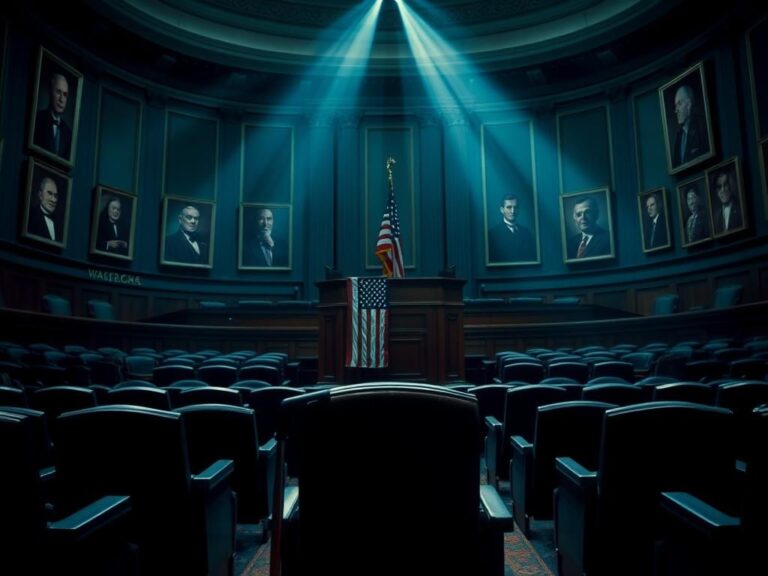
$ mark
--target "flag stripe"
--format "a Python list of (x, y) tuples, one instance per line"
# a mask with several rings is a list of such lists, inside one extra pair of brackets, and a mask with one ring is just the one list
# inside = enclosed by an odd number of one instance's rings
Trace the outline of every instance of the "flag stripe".
[(382, 278), (349, 278), (347, 282), (348, 292), (348, 315), (349, 319), (346, 342), (347, 346), (345, 355), (346, 365), (350, 367), (381, 368), (388, 365), (388, 353), (387, 349), (388, 335), (388, 313), (386, 293), (386, 280)]
[(402, 249), (400, 242), (400, 229), (399, 218), (394, 193), (394, 188), (390, 186), (388, 201), (384, 211), (381, 224), (375, 252), (382, 264), (384, 275), (388, 277), (404, 277), (404, 269)]

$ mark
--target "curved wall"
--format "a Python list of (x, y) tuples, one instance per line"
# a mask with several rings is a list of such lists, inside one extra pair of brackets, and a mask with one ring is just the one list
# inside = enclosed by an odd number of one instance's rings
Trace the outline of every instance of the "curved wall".
[[(75, 282), (108, 284), (123, 275), (141, 278), (131, 289), (212, 297), (313, 298), (328, 265), (349, 276), (378, 274), (373, 250), (387, 191), (384, 161), (390, 153), (397, 158), (394, 181), (402, 223), (408, 275), (434, 276), (450, 265), (466, 282), (466, 296), (612, 292), (604, 301), (629, 309), (643, 308), (620, 293), (636, 286), (661, 291), (726, 270), (720, 278), (749, 282), (748, 299), (764, 299), (768, 293), (762, 262), (765, 256), (768, 206), (759, 143), (768, 136), (768, 88), (757, 71), (766, 68), (766, 19), (726, 19), (696, 37), (680, 39), (678, 48), (639, 68), (608, 79), (596, 70), (591, 83), (561, 83), (528, 90), (521, 99), (512, 88), (500, 89), (501, 99), (467, 107), (438, 109), (394, 90), (377, 106), (331, 108), (301, 105), (313, 100), (313, 85), (298, 83), (305, 93), (290, 108), (267, 105), (282, 86), (242, 87), (239, 100), (236, 74), (221, 78), (200, 67), (197, 85), (155, 82), (162, 67), (174, 68), (173, 58), (161, 59), (144, 76), (136, 70), (142, 45), (126, 46), (122, 58), (101, 54), (72, 38), (63, 27), (19, 10), (7, 16), (3, 72), (0, 254), (8, 266)], [(40, 54), (43, 61), (62, 62), (81, 74), (77, 138), (71, 167), (28, 145), (35, 98)], [(678, 187), (692, 179), (705, 178), (724, 162), (738, 166), (744, 200), (745, 230), (685, 247)], [(667, 163), (659, 88), (668, 96), (682, 74), (689, 80), (702, 74), (715, 153), (671, 175)], [(59, 169), (70, 180), (68, 231), (64, 247), (25, 237), (30, 172), (41, 164)], [(170, 266), (161, 257), (164, 233), (176, 229), (173, 213), (163, 214), (169, 196), (171, 212), (178, 196), (210, 209), (211, 267)], [(119, 189), (136, 208), (131, 260), (92, 253), (93, 212), (99, 185)], [(563, 226), (578, 192), (597, 190), (604, 224), (612, 234), (612, 256), (583, 262), (566, 256)], [(241, 251), (241, 206), (271, 205), (275, 214), (275, 235), (291, 245), (279, 270), (250, 265)], [(533, 229), (535, 250), (519, 262), (489, 260), (486, 231), (499, 221), (498, 200), (509, 191), (521, 195), (521, 222)], [(650, 252), (643, 250), (639, 194), (663, 187), (670, 227), (670, 247)], [(17, 287), (3, 287), (7, 306), (20, 305)], [(223, 83), (231, 96), (214, 96)]]

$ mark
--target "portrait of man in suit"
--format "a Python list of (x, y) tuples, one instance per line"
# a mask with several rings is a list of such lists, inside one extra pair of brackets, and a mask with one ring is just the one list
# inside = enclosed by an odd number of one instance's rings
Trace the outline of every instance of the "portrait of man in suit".
[[(561, 209), (563, 220), (563, 233), (566, 262), (575, 262), (612, 257), (614, 253), (610, 216), (608, 193), (606, 189), (584, 193), (572, 194), (561, 196)], [(603, 210), (600, 205), (605, 207), (605, 217), (603, 220)], [(600, 223), (605, 221), (607, 227)]]
[(244, 204), (241, 206), (240, 247), (240, 269), (290, 269), (290, 206)]
[(709, 115), (703, 65), (699, 63), (660, 89), (664, 126), (667, 144), (667, 155), (670, 173), (675, 173), (714, 155), (711, 125)]
[(66, 246), (69, 191), (69, 178), (64, 174), (31, 159), (29, 170), (29, 188), (26, 202), (25, 227), (22, 232), (24, 236), (35, 240), (62, 247)]
[(710, 208), (712, 216), (713, 232), (716, 237), (723, 236), (737, 232), (745, 228), (745, 216), (743, 212), (744, 206), (741, 196), (741, 190), (737, 159), (733, 158), (708, 170), (708, 176), (710, 195)]
[(53, 159), (69, 165), (73, 161), (77, 118), (79, 111), (80, 94), (79, 93), (82, 77), (79, 73), (41, 47), (38, 65), (38, 74), (35, 87), (35, 111), (32, 120), (30, 147)]
[(120, 259), (131, 259), (133, 255), (133, 239), (134, 231), (135, 199), (133, 195), (114, 189), (101, 186), (96, 189), (96, 195), (94, 203), (94, 216), (92, 230), (96, 232), (92, 238), (91, 253), (114, 257)]
[(681, 183), (678, 187), (678, 194), (681, 220), (682, 246), (687, 247), (709, 240), (712, 236), (710, 217), (705, 193), (706, 181), (704, 177), (697, 177)]
[(530, 229), (520, 222), (520, 198), (515, 194), (506, 194), (499, 205), (500, 220), (488, 230), (488, 264), (514, 262), (536, 262), (536, 244), (535, 239)]
[(200, 201), (166, 197), (165, 201), (164, 220), (166, 227), (161, 258), (161, 264), (210, 268), (212, 264), (212, 248), (208, 237), (213, 234), (213, 205), (206, 202)]
[(663, 188), (639, 195), (642, 229), (643, 251), (649, 252), (668, 247), (670, 246), (668, 222), (666, 212), (665, 190)]

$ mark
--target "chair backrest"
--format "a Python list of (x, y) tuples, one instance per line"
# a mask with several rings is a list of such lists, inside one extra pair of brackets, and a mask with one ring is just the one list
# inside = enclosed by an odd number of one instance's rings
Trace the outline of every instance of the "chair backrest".
[[(507, 392), (505, 404), (502, 439), (504, 448), (508, 446), (508, 438), (513, 435), (519, 435), (531, 442), (534, 434), (537, 410), (540, 406), (569, 400), (566, 390), (555, 386), (543, 385), (531, 385), (511, 388)], [(502, 463), (509, 462), (509, 452), (508, 448), (503, 451)]]
[(687, 491), (714, 503), (721, 503), (731, 484), (733, 472), (733, 413), (724, 409), (683, 402), (649, 402), (607, 410), (603, 423), (602, 441), (597, 477), (597, 495), (596, 524), (599, 528), (593, 551), (600, 551), (598, 560), (611, 572), (627, 574), (646, 574), (651, 572), (655, 534), (655, 523), (660, 491)]
[(157, 387), (147, 387), (136, 386), (132, 387), (124, 387), (110, 390), (107, 395), (106, 399), (106, 403), (110, 405), (132, 405), (158, 409), (163, 410), (171, 410), (171, 405), (170, 398), (166, 389)]
[(72, 311), (70, 301), (60, 296), (53, 294), (45, 294), (42, 299), (42, 311), (48, 313), (63, 316), (72, 316)]
[(719, 286), (716, 290), (715, 290), (712, 307), (716, 309), (737, 305), (741, 303), (743, 294), (743, 286), (738, 284)]
[(610, 403), (620, 406), (641, 403), (648, 399), (646, 392), (642, 387), (630, 384), (612, 383), (594, 384), (586, 386), (582, 389), (582, 399), (586, 400)]
[(190, 366), (185, 366), (170, 364), (156, 367), (153, 370), (153, 383), (162, 387), (168, 386), (174, 382), (181, 380), (195, 379), (195, 368)]
[(535, 486), (534, 511), (533, 516), (545, 518), (551, 517), (552, 501), (552, 492), (555, 487), (555, 458), (562, 456), (570, 456), (589, 469), (597, 468), (604, 411), (616, 407), (615, 404), (587, 401), (569, 401), (541, 406), (537, 409), (535, 429), (533, 440), (534, 458), (533, 482)]
[(690, 402), (710, 405), (714, 405), (715, 401), (715, 388), (709, 384), (692, 382), (675, 382), (677, 383), (663, 384), (653, 387), (653, 400), (657, 401), (666, 400), (672, 400)]
[(243, 366), (240, 370), (239, 376), (240, 380), (263, 380), (275, 386), (282, 384), (282, 378), (281, 371), (278, 367), (259, 364), (248, 364), (247, 366)]
[[(176, 410), (183, 416), (189, 449), (191, 470), (197, 474), (212, 462), (221, 459), (229, 459), (234, 461), (235, 469), (232, 479), (232, 488), (237, 493), (238, 523), (256, 523), (267, 517), (271, 509), (270, 495), (272, 487), (265, 484), (266, 475), (260, 474), (259, 437), (256, 418), (252, 409), (242, 407), (218, 404), (198, 404), (181, 407)], [(192, 389), (196, 391), (204, 389)]]
[(264, 388), (255, 388), (248, 391), (246, 397), (246, 403), (250, 408), (254, 410), (260, 433), (260, 437), (263, 441), (276, 436), (277, 432), (281, 404), (283, 400), (301, 395), (305, 392), (300, 389), (289, 387), (275, 387), (269, 386)]
[[(234, 502), (225, 493), (217, 500), (207, 495), (202, 483), (195, 483), (197, 495), (192, 494), (193, 478), (188, 455), (186, 433), (181, 414), (135, 406), (101, 406), (62, 414), (57, 421), (59, 434), (56, 446), (57, 466), (57, 482), (61, 489), (61, 508), (70, 510), (100, 495), (116, 490), (131, 497), (133, 535), (141, 551), (142, 571), (159, 574), (184, 572), (218, 574), (224, 573), (222, 564), (230, 563), (234, 540)], [(211, 539), (211, 530), (218, 530), (215, 540)], [(228, 510), (233, 512), (230, 520)]]
[(522, 381), (531, 384), (537, 384), (542, 380), (545, 374), (545, 369), (542, 363), (526, 361), (528, 362), (516, 362), (505, 365), (502, 369), (500, 376), (502, 382), (513, 381)]
[(176, 399), (175, 406), (180, 407), (198, 404), (220, 404), (234, 406), (243, 406), (243, 399), (241, 393), (236, 389), (210, 386), (205, 387), (189, 388), (181, 392)]
[(236, 381), (238, 377), (238, 371), (237, 367), (220, 364), (210, 364), (201, 366), (197, 369), (197, 378), (208, 383), (210, 386), (228, 387)]
[(573, 379), (580, 383), (585, 383), (589, 377), (589, 366), (586, 362), (559, 361), (549, 364), (548, 369), (548, 376), (553, 377), (568, 377)]
[(676, 294), (665, 294), (656, 297), (653, 302), (652, 315), (659, 315), (670, 314), (678, 312), (679, 306), (679, 296)]
[(92, 299), (88, 301), (88, 310), (89, 316), (97, 319), (110, 320), (114, 320), (115, 318), (114, 309), (111, 303), (104, 300)]
[[(401, 574), (406, 561), (409, 574), (473, 574), (477, 568), (479, 489), (477, 430), (479, 423), (476, 401), (472, 396), (439, 387), (420, 384), (380, 383), (346, 386), (285, 400), (281, 414), (281, 431), (297, 442), (300, 457), (298, 530), (301, 549), (298, 559), (301, 573), (363, 574), (374, 558), (378, 574)], [(392, 537), (397, 539), (397, 550), (392, 549)], [(365, 508), (349, 507), (351, 501)]]
[(592, 379), (603, 376), (612, 376), (621, 378), (629, 382), (634, 382), (634, 367), (632, 363), (624, 361), (610, 360), (593, 364), (591, 371), (591, 377)]

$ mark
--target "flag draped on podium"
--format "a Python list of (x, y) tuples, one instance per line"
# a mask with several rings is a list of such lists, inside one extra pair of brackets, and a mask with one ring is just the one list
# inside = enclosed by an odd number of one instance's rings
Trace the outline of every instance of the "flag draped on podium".
[(386, 278), (361, 278), (353, 277), (347, 279), (348, 318), (346, 352), (346, 367), (380, 368), (388, 366), (388, 322), (387, 283)]
[(404, 266), (403, 257), (400, 240), (400, 225), (393, 187), (390, 180), (389, 198), (385, 209), (380, 228), (375, 254), (382, 263), (384, 276), (397, 278), (404, 277)]

